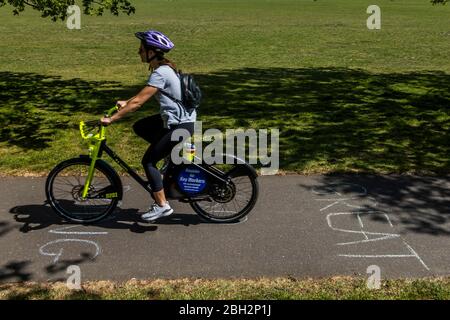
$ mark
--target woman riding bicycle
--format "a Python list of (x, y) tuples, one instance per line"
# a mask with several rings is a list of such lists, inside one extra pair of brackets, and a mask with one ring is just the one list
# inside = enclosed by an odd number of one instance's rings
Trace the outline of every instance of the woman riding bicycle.
[(159, 114), (144, 118), (136, 122), (133, 126), (135, 133), (151, 144), (143, 156), (142, 163), (149, 183), (153, 192), (155, 202), (146, 213), (142, 214), (143, 219), (149, 221), (172, 214), (173, 210), (166, 199), (161, 175), (156, 166), (157, 162), (170, 154), (172, 150), (180, 141), (171, 141), (172, 132), (177, 129), (185, 129), (192, 135), (194, 131), (194, 123), (196, 119), (196, 111), (187, 112), (185, 108), (160, 92), (162, 91), (175, 99), (181, 100), (181, 84), (176, 72), (176, 67), (171, 61), (164, 57), (175, 45), (163, 34), (154, 30), (143, 31), (135, 34), (141, 41), (139, 52), (142, 62), (149, 63), (149, 68), (152, 72), (146, 86), (135, 96), (126, 101), (117, 101), (119, 109), (117, 113), (110, 117), (104, 117), (100, 120), (104, 125), (108, 125), (120, 119), (128, 113), (136, 111), (140, 107), (154, 95), (159, 100), (160, 108)]

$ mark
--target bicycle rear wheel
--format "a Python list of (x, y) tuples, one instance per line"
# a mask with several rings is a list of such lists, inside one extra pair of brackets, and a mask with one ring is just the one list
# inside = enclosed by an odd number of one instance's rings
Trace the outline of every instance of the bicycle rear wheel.
[(47, 178), (46, 185), (46, 194), (48, 202), (58, 215), (69, 221), (80, 223), (90, 223), (98, 221), (102, 219), (112, 212), (116, 208), (122, 192), (122, 188), (120, 180), (115, 172), (103, 162), (97, 161), (95, 166), (94, 175), (86, 199), (83, 199), (81, 195), (88, 175), (91, 158), (75, 158), (63, 162), (59, 164), (52, 170)]
[(245, 162), (240, 164), (218, 164), (211, 166), (223, 177), (230, 179), (230, 184), (217, 183), (209, 186), (209, 198), (191, 203), (190, 204), (194, 211), (204, 218), (211, 221), (218, 222), (233, 222), (238, 221), (248, 214), (252, 210), (256, 203), (258, 196), (259, 186), (253, 169)]

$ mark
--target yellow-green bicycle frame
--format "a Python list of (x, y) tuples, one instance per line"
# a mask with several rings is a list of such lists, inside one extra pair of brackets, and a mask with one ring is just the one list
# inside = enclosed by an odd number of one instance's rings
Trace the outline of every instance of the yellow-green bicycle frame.
[[(89, 169), (88, 176), (83, 189), (81, 197), (84, 199), (87, 197), (88, 193), (93, 177), (96, 162), (98, 158), (99, 151), (102, 143), (102, 141), (106, 140), (106, 126), (101, 125), (98, 133), (94, 135), (95, 134), (86, 134), (85, 130), (86, 126), (85, 122), (81, 121), (79, 125), (80, 131), (82, 138), (88, 141), (89, 149), (89, 155), (92, 160)], [(112, 107), (114, 108), (109, 109), (105, 115), (106, 117), (110, 117), (112, 114), (118, 110), (117, 106)]]

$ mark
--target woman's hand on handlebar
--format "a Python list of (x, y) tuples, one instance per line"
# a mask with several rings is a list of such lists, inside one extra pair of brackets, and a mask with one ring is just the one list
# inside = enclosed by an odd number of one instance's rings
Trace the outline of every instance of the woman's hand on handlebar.
[(113, 122), (111, 118), (112, 117), (102, 117), (100, 120), (100, 121), (103, 126), (107, 126), (111, 124)]
[(114, 122), (111, 116), (111, 114), (122, 109), (123, 108), (127, 105), (127, 101), (117, 101), (115, 107), (111, 109), (106, 113), (105, 112), (105, 116), (100, 119), (100, 121), (103, 126), (107, 126), (113, 123)]
[(126, 106), (128, 101), (118, 101), (117, 100), (116, 105), (118, 107), (118, 111), (119, 110)]

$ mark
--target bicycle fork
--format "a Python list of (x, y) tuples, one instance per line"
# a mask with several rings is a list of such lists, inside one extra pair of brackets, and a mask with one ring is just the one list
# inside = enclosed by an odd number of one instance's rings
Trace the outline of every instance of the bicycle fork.
[(98, 140), (95, 144), (95, 145), (90, 146), (89, 150), (89, 154), (91, 158), (91, 163), (89, 169), (87, 178), (81, 195), (82, 199), (86, 199), (90, 186), (92, 182), (95, 169), (95, 165), (98, 158), (99, 153), (103, 140)]

